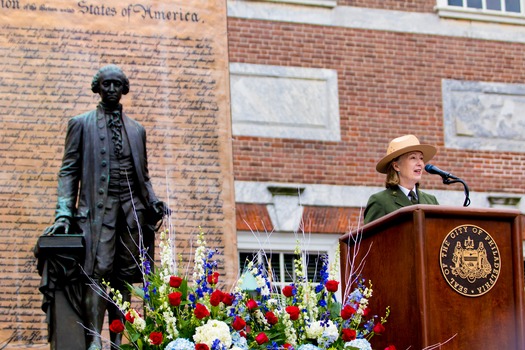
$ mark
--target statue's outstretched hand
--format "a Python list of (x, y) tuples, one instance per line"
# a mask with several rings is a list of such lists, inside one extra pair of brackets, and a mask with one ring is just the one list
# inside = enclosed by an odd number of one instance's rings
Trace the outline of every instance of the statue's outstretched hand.
[(172, 212), (165, 202), (161, 201), (158, 201), (153, 204), (153, 207), (157, 215), (161, 216), (161, 217), (165, 215), (170, 216)]
[(70, 222), (69, 218), (65, 217), (61, 217), (56, 220), (54, 224), (46, 228), (44, 232), (44, 235), (67, 234), (69, 234)]

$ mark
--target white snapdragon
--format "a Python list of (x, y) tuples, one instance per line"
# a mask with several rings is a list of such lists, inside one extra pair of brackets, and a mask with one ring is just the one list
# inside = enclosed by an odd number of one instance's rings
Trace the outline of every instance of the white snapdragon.
[(135, 319), (134, 318), (133, 326), (138, 332), (142, 332), (145, 328), (146, 327), (146, 323), (144, 319), (139, 316), (135, 311), (134, 315)]
[(336, 280), (341, 276), (339, 276), (340, 256), (340, 248), (338, 244), (336, 249), (333, 263), (330, 265), (329, 276), (329, 280)]
[(195, 282), (198, 278), (199, 278), (205, 274), (204, 267), (204, 262), (206, 258), (206, 242), (203, 237), (203, 233), (200, 233), (197, 242), (197, 247), (195, 252), (194, 261), (194, 267), (193, 278)]
[(168, 339), (174, 339), (178, 337), (179, 333), (176, 326), (177, 319), (176, 318), (171, 310), (170, 310), (163, 312), (163, 316), (166, 326), (166, 330), (168, 334)]
[(267, 321), (261, 310), (257, 309), (254, 314), (254, 316), (258, 323), (263, 324), (265, 330), (269, 330), (270, 328), (270, 326)]
[(283, 323), (285, 327), (285, 330), (286, 342), (294, 346), (297, 344), (297, 336), (295, 328), (293, 326), (293, 321), (291, 321), (288, 313), (284, 312), (281, 316), (283, 320)]

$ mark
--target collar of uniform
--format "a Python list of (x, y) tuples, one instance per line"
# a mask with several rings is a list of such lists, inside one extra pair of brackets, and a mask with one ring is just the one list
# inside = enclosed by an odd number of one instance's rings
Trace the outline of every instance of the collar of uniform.
[(417, 187), (415, 187), (412, 189), (411, 190), (404, 187), (400, 185), (398, 185), (399, 188), (408, 198), (410, 191), (413, 191), (415, 194), (417, 198)]
[(105, 114), (112, 114), (116, 112), (119, 112), (121, 115), (122, 113), (122, 104), (119, 103), (116, 109), (110, 109), (101, 101), (98, 106)]

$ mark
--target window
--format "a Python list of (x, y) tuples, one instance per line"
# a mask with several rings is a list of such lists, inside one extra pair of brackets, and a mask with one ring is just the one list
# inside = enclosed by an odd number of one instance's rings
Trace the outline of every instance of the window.
[[(294, 265), (295, 260), (300, 258), (292, 252), (259, 252), (255, 253), (247, 252), (239, 252), (239, 258), (240, 266), (239, 271), (243, 271), (247, 261), (256, 261), (263, 264), (267, 271), (271, 271), (273, 287), (280, 289), (296, 280)], [(320, 277), (319, 272), (322, 266), (322, 256), (325, 254), (311, 253), (306, 253), (304, 256), (306, 261), (304, 264), (306, 271), (304, 271), (308, 281), (313, 282), (320, 282)]]
[(436, 9), (440, 17), (445, 17), (459, 19), (463, 19), (496, 22), (512, 24), (520, 24), (525, 25), (525, 0), (437, 0), (437, 4)]
[(458, 6), (462, 7), (478, 9), (499, 11), (508, 12), (521, 13), (521, 4), (522, 0), (448, 0), (448, 5), (453, 6)]
[(273, 287), (279, 289), (295, 280), (294, 271), (294, 261), (297, 257), (294, 252), (299, 240), (302, 252), (305, 260), (303, 264), (306, 269), (305, 274), (309, 281), (317, 282), (320, 281), (320, 271), (322, 267), (322, 257), (328, 254), (328, 259), (331, 264), (335, 261), (335, 253), (338, 245), (340, 234), (309, 234), (299, 238), (296, 234), (274, 232), (268, 235), (239, 231), (237, 234), (237, 240), (239, 256), (239, 273), (242, 274), (247, 261), (262, 262), (266, 268), (270, 267), (273, 278)]

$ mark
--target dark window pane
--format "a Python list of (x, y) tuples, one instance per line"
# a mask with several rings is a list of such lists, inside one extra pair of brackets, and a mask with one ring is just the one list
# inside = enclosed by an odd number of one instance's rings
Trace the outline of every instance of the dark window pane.
[(510, 12), (514, 12), (521, 13), (520, 2), (519, 0), (505, 0), (506, 7), (506, 11)]
[(253, 261), (255, 262), (258, 260), (254, 260), (256, 254), (253, 253), (239, 252), (239, 270), (242, 271), (243, 271), (245, 267), (248, 263), (249, 261)]
[(487, 0), (487, 9), (492, 10), (497, 10), (501, 11), (502, 10), (501, 5), (501, 0)]
[(321, 269), (322, 265), (322, 260), (321, 260), (319, 255), (315, 254), (310, 254), (306, 256), (308, 260), (307, 269), (308, 281), (311, 282), (319, 282), (321, 278), (320, 273), (319, 273)]
[(272, 271), (271, 270), (272, 277), (272, 281), (278, 283), (282, 282), (281, 278), (282, 274), (282, 272), (280, 269), (280, 255), (281, 254), (277, 253), (272, 255), (267, 256), (268, 259), (270, 259), (270, 264)]
[(482, 7), (482, 0), (467, 0), (467, 7), (472, 8), (477, 8), (481, 9)]
[(448, 0), (448, 5), (453, 6), (462, 6), (463, 4), (463, 0)]
[[(297, 277), (295, 273), (295, 260), (299, 257), (293, 253), (272, 253), (274, 254), (265, 253), (239, 252), (239, 257), (240, 271), (243, 271), (249, 261), (253, 261), (254, 263), (259, 264), (259, 258), (267, 270), (270, 263), (270, 270), (272, 274), (271, 280), (276, 283), (287, 283), (297, 282)], [(307, 275), (306, 277), (309, 282), (319, 282), (321, 278), (320, 273), (322, 266), (322, 261), (321, 256), (317, 253), (313, 253), (311, 254), (305, 254), (305, 261), (302, 262), (306, 268)], [(281, 270), (281, 258), (285, 269)]]
[(290, 283), (295, 281), (295, 271), (294, 266), (295, 254), (283, 254), (284, 260), (284, 269), (285, 267), (284, 276), (285, 282)]

